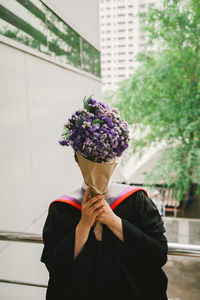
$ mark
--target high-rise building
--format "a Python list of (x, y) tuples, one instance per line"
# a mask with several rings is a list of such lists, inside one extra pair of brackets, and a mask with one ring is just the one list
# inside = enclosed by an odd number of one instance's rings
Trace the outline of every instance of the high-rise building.
[(102, 90), (115, 90), (119, 82), (128, 77), (133, 73), (135, 68), (137, 68), (138, 64), (136, 60), (136, 55), (145, 48), (154, 49), (156, 45), (147, 46), (148, 36), (148, 32), (143, 32), (142, 27), (143, 26), (141, 18), (138, 17), (139, 13), (147, 11), (148, 7), (156, 7), (162, 3), (162, 1), (154, 0), (99, 0), (100, 12), (100, 37), (101, 59), (102, 81)]

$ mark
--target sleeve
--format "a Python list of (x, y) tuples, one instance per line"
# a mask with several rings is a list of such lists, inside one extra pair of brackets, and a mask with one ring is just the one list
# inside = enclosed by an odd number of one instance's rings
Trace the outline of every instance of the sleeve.
[(41, 262), (45, 263), (46, 266), (49, 272), (53, 277), (54, 274), (61, 275), (65, 274), (65, 279), (67, 274), (70, 276), (70, 274), (74, 262), (73, 258), (74, 254), (75, 236), (75, 231), (76, 227), (71, 225), (70, 219), (69, 224), (67, 230), (63, 230), (63, 225), (61, 221), (61, 215), (59, 207), (53, 203), (50, 207), (48, 215), (43, 229), (43, 234), (42, 232), (44, 246), (41, 258)]
[(124, 204), (123, 216), (121, 213), (122, 226), (124, 241), (122, 241), (113, 234), (115, 255), (119, 266), (123, 269), (126, 276), (131, 283), (132, 286), (136, 288), (143, 297), (142, 299), (151, 299), (166, 300), (167, 298), (166, 294), (168, 279), (161, 267), (167, 262), (167, 255), (168, 251), (167, 240), (164, 235), (165, 229), (160, 215), (157, 208), (151, 199), (142, 191), (139, 191), (134, 194), (125, 200), (127, 200), (126, 207)]
[(164, 224), (157, 208), (153, 201), (148, 197), (147, 197), (143, 191), (137, 192), (134, 208), (136, 211), (137, 216), (137, 220), (136, 225), (122, 218), (122, 222), (124, 238), (125, 244), (130, 247), (137, 257), (145, 257), (149, 260), (155, 264), (158, 264), (161, 268), (167, 261), (167, 255), (168, 251), (167, 240), (163, 233), (165, 232)]
[[(124, 243), (113, 234), (113, 237), (115, 241), (115, 245), (118, 246), (119, 251), (122, 251), (122, 255), (127, 257), (128, 262), (135, 260), (135, 263), (141, 267), (142, 265), (146, 266), (144, 269), (148, 266), (155, 269), (156, 266), (159, 269), (166, 264), (167, 260), (167, 256), (168, 250), (167, 240), (164, 234), (165, 230), (163, 221), (157, 208), (153, 201), (142, 191), (138, 191), (130, 197), (130, 199), (127, 198), (127, 204), (125, 212), (121, 217), (123, 234), (124, 238)], [(126, 219), (126, 215), (129, 216)]]

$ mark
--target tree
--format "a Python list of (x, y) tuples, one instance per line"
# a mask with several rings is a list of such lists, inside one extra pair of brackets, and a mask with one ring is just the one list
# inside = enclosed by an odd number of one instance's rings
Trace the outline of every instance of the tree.
[(161, 47), (156, 51), (144, 51), (138, 55), (138, 60), (140, 65), (132, 76), (123, 82), (119, 88), (112, 97), (113, 100), (117, 99), (115, 105), (120, 109), (121, 113), (128, 123), (137, 128), (138, 126), (143, 133), (140, 139), (133, 141), (133, 151), (135, 152), (149, 145), (155, 145), (162, 141), (166, 143), (166, 148), (156, 166), (150, 175), (154, 182), (158, 181), (161, 178), (171, 187), (176, 191), (176, 198), (180, 200), (186, 199), (190, 189), (192, 182), (196, 182), (198, 186), (198, 193), (200, 189), (200, 150), (200, 6), (198, 0), (191, 0), (187, 1), (179, 0), (165, 0), (161, 9), (151, 8), (147, 12), (140, 15), (144, 22), (144, 26), (143, 30), (149, 32), (149, 44), (156, 43)]

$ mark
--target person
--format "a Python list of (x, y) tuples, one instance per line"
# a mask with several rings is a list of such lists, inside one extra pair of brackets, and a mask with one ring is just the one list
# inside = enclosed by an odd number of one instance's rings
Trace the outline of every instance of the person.
[[(60, 197), (50, 203), (47, 218), (45, 222), (42, 235), (44, 243), (41, 260), (46, 266), (49, 273), (49, 278), (46, 296), (46, 300), (101, 300), (121, 299), (130, 300), (166, 300), (168, 279), (162, 268), (166, 264), (168, 251), (167, 240), (164, 234), (166, 230), (162, 219), (156, 206), (143, 188), (108, 182), (105, 193), (93, 195), (91, 187), (84, 178), (82, 186), (69, 194)], [(99, 221), (102, 225), (102, 240), (97, 239), (95, 235), (95, 223)], [(95, 172), (95, 177), (98, 181), (99, 172)], [(75, 160), (79, 163), (76, 153)], [(109, 164), (104, 167), (109, 168)]]

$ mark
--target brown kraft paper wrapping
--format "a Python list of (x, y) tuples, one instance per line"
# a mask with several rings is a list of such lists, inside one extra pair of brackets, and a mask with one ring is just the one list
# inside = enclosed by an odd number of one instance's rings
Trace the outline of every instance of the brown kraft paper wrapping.
[[(90, 186), (92, 191), (91, 196), (94, 196), (100, 194), (106, 195), (107, 189), (108, 183), (110, 179), (117, 164), (116, 162), (116, 158), (114, 158), (108, 162), (103, 163), (99, 163), (91, 161), (76, 153), (78, 159), (78, 163), (85, 182), (88, 186)], [(102, 239), (102, 225), (101, 223), (96, 221), (94, 231), (97, 240), (101, 241)]]

